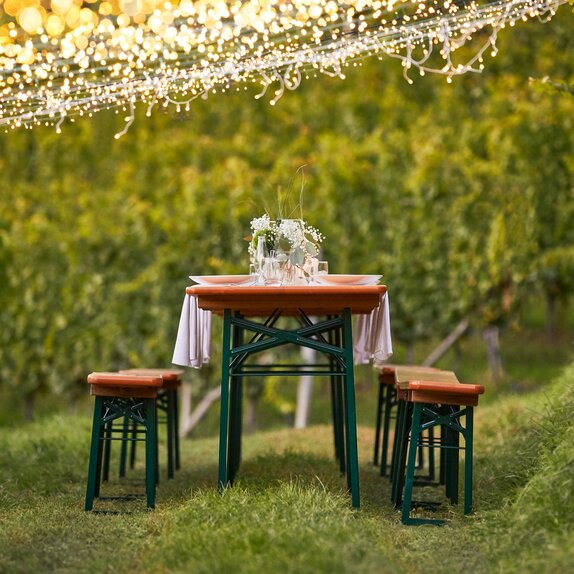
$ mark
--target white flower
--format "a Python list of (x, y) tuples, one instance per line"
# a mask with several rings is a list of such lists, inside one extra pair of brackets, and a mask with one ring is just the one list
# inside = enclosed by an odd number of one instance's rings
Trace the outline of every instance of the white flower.
[(279, 236), (285, 237), (293, 247), (302, 246), (305, 242), (304, 223), (300, 220), (292, 220), (288, 219), (286, 220), (281, 220), (278, 228)]
[(268, 214), (251, 220), (252, 238), (248, 250), (252, 260), (256, 257), (257, 246), (263, 237), (266, 242), (269, 250), (290, 251), (289, 259), (294, 265), (301, 266), (307, 258), (316, 257), (318, 253), (318, 246), (325, 237), (315, 228), (308, 225), (302, 219), (293, 219), (271, 220)]
[(251, 228), (253, 232), (262, 231), (271, 228), (271, 222), (269, 216), (266, 214), (260, 217), (252, 219), (251, 224)]

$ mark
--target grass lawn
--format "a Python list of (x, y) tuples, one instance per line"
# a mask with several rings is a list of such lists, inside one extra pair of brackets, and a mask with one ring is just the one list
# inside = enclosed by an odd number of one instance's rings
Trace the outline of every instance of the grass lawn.
[[(146, 511), (143, 497), (129, 502), (96, 501), (96, 508), (120, 511), (115, 514), (84, 513), (83, 506), (90, 427), (90, 414), (51, 416), (32, 424), (0, 429), (0, 572), (12, 574), (38, 572), (79, 573), (118, 572), (260, 573), (363, 572), (542, 572), (571, 571), (574, 560), (574, 426), (570, 413), (574, 407), (574, 367), (570, 367), (543, 391), (502, 395), (478, 408), (476, 417), (475, 490), (476, 514), (463, 518), (460, 509), (445, 508), (436, 514), (448, 518), (447, 526), (404, 527), (389, 503), (389, 485), (372, 464), (373, 428), (359, 427), (362, 510), (354, 511), (333, 459), (331, 427), (318, 424), (304, 430), (275, 430), (247, 436), (239, 482), (220, 496), (214, 487), (216, 480), (217, 438), (186, 439), (182, 445), (183, 468), (171, 482), (162, 475), (156, 511)], [(103, 487), (102, 495), (131, 491), (143, 494), (143, 470), (140, 466), (121, 484), (118, 478)]]

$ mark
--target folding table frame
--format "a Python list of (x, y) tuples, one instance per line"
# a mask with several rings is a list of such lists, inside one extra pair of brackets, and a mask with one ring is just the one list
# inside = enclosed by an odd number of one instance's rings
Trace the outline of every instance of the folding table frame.
[[(346, 473), (353, 507), (360, 507), (353, 355), (352, 314), (368, 313), (379, 305), (381, 295), (387, 290), (384, 286), (359, 286), (220, 287), (202, 286), (187, 288), (187, 293), (198, 297), (198, 307), (223, 315), (221, 399), (218, 484), (220, 489), (232, 485), (239, 469), (241, 458), (242, 386), (245, 377), (294, 376), (330, 376), (333, 411), (335, 449), (341, 471)], [(255, 364), (248, 359), (260, 352), (289, 344), (314, 349), (327, 361), (314, 364)], [(280, 319), (285, 316), (294, 317), (296, 325), (282, 326)]]

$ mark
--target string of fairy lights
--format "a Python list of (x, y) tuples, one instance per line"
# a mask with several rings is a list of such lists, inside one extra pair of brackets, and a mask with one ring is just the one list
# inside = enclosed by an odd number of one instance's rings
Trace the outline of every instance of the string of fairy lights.
[(366, 1), (304, 0), (182, 0), (178, 3), (152, 0), (0, 0), (0, 125), (7, 130), (48, 125), (59, 131), (64, 123), (109, 108), (125, 115), (125, 124), (115, 137), (125, 134), (134, 120), (135, 105), (145, 105), (149, 116), (156, 107), (173, 108), (176, 112), (189, 111), (194, 99), (255, 86), (255, 98), (266, 98), (273, 106), (286, 91), (295, 90), (303, 80), (322, 74), (344, 79), (346, 68), (359, 65), (363, 57), (400, 58), (406, 80), (411, 83), (413, 74), (439, 73), (451, 81), (454, 76), (483, 70), (485, 55), (495, 54), (499, 30), (533, 18), (548, 21), (566, 0), (501, 0), (485, 4), (463, 0)]

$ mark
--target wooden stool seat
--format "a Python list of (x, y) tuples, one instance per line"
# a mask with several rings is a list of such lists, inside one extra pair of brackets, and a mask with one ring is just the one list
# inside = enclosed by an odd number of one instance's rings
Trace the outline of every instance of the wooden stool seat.
[(128, 374), (140, 376), (162, 377), (163, 383), (163, 388), (175, 388), (181, 385), (181, 377), (183, 374), (183, 370), (175, 369), (141, 368), (143, 369), (135, 368), (131, 369), (120, 370), (119, 373), (124, 374)]
[(398, 383), (398, 387), (407, 393), (407, 400), (411, 402), (444, 404), (455, 405), (465, 405), (476, 406), (478, 403), (478, 397), (485, 392), (484, 386), (467, 384), (443, 382), (436, 382), (425, 380), (416, 380), (412, 381)]
[(124, 387), (154, 387), (158, 388), (162, 386), (163, 382), (162, 377), (157, 375), (153, 376), (138, 376), (134, 374), (128, 374), (116, 372), (93, 372), (87, 376), (87, 381), (90, 385)]

